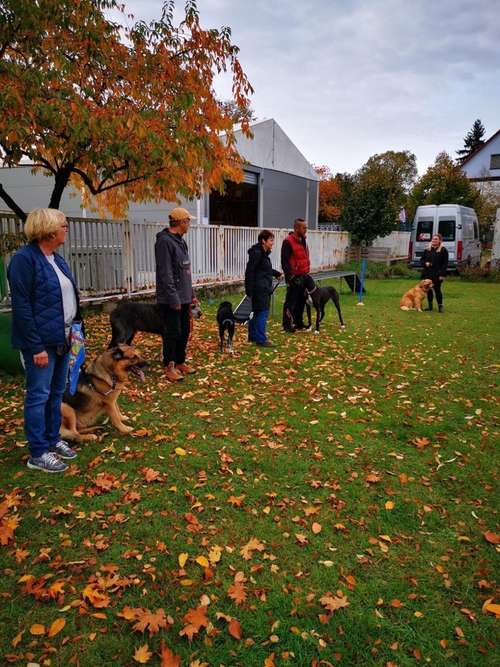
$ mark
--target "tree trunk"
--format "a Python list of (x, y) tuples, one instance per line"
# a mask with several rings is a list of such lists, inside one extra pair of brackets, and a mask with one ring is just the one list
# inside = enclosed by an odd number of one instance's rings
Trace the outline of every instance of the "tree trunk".
[(0, 184), (0, 197), (17, 216), (24, 222), (25, 222), (27, 215), (16, 203), (4, 189), (2, 184)]
[(60, 204), (61, 199), (63, 192), (67, 185), (71, 174), (72, 166), (67, 166), (57, 172), (55, 178), (55, 184), (51, 196), (49, 204), (49, 208), (58, 209)]

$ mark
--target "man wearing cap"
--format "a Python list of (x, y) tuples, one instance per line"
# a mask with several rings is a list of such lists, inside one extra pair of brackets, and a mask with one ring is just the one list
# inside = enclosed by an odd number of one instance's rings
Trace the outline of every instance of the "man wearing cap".
[(187, 345), (190, 331), (190, 315), (191, 305), (195, 300), (192, 286), (191, 265), (187, 245), (183, 238), (189, 228), (190, 222), (193, 218), (185, 208), (177, 207), (169, 213), (169, 226), (157, 234), (155, 246), (156, 274), (156, 296), (163, 315), (166, 331), (163, 346), (163, 364), (167, 380), (174, 382), (183, 380), (185, 375), (195, 371), (185, 363)]

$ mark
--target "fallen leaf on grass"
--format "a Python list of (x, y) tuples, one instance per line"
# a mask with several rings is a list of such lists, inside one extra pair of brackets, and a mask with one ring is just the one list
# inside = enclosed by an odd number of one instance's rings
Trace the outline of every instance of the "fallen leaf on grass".
[(385, 504), (385, 509), (387, 510), (391, 510), (393, 509), (395, 505), (393, 501), (387, 501)]
[(177, 656), (165, 645), (162, 639), (161, 646), (161, 651), (160, 655), (161, 663), (161, 667), (180, 667), (181, 663), (181, 657)]
[(180, 553), (178, 557), (179, 566), (183, 569), (189, 557), (189, 554), (187, 553)]
[(497, 534), (491, 531), (487, 531), (483, 533), (483, 537), (490, 543), (495, 545), (500, 544), (500, 535)]
[[(320, 603), (329, 611), (333, 612), (339, 609), (349, 606), (349, 603), (346, 596), (342, 595), (334, 595), (328, 591), (325, 595), (320, 598)], [(336, 592), (340, 594), (340, 591)]]
[(381, 481), (381, 475), (377, 473), (373, 472), (372, 472), (368, 474), (364, 478), (366, 482), (371, 484), (378, 483)]
[(482, 611), (484, 614), (489, 613), (494, 614), (497, 618), (500, 617), (500, 604), (493, 604), (493, 598), (491, 598), (486, 600), (482, 607)]
[(15, 649), (22, 639), (24, 632), (24, 631), (19, 632), (12, 641), (11, 644)]
[(246, 560), (250, 560), (252, 556), (254, 551), (262, 552), (265, 548), (262, 542), (261, 542), (256, 538), (251, 538), (246, 545), (243, 546), (240, 550), (242, 557)]
[(243, 603), (247, 599), (247, 595), (243, 582), (235, 582), (228, 590), (228, 594), (231, 599), (238, 605)]
[(66, 623), (65, 619), (61, 618), (60, 619), (56, 619), (51, 625), (48, 631), (47, 635), (48, 637), (52, 637), (56, 635), (64, 628)]
[(416, 447), (418, 449), (423, 449), (430, 444), (430, 442), (429, 438), (425, 437), (417, 437), (412, 440), (412, 442)]
[(316, 522), (315, 521), (312, 525), (311, 529), (314, 534), (318, 534), (320, 533), (322, 529), (322, 525), (320, 523)]
[(180, 447), (176, 447), (174, 451), (179, 456), (184, 456), (187, 454), (186, 450)]
[(41, 624), (33, 624), (30, 628), (30, 632), (31, 634), (36, 636), (40, 636), (45, 634), (45, 626)]
[(135, 652), (133, 658), (136, 662), (141, 664), (145, 664), (149, 661), (153, 654), (149, 650), (149, 648), (147, 644), (139, 647)]
[(228, 631), (230, 635), (236, 639), (240, 640), (242, 635), (241, 632), (241, 626), (240, 622), (235, 619), (231, 619), (231, 620), (228, 624)]
[(95, 607), (98, 608), (103, 608), (108, 607), (110, 603), (110, 599), (108, 595), (100, 591), (93, 585), (89, 583), (82, 592), (82, 597)]
[(209, 622), (209, 621), (206, 615), (207, 606), (200, 606), (194, 609), (190, 609), (184, 616), (182, 620), (188, 624), (179, 632), (179, 636), (187, 636), (190, 642), (192, 640), (193, 636), (199, 632), (202, 627), (207, 627)]

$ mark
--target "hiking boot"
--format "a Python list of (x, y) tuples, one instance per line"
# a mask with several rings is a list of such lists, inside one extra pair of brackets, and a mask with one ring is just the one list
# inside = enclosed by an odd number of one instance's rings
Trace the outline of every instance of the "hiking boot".
[(270, 341), (266, 341), (262, 343), (257, 343), (257, 346), (261, 347), (270, 348), (274, 348), (274, 346)]
[(164, 373), (166, 378), (171, 382), (175, 382), (183, 380), (184, 378), (183, 374), (175, 368), (174, 362), (170, 362), (164, 369)]
[(183, 376), (190, 374), (194, 374), (196, 371), (195, 369), (187, 365), (186, 363), (181, 363), (183, 364), (177, 364), (175, 365), (175, 369), (180, 372)]
[(59, 458), (69, 460), (76, 459), (77, 455), (76, 451), (71, 448), (65, 440), (59, 440), (56, 444), (49, 447), (49, 451), (59, 456)]
[(64, 472), (69, 466), (63, 461), (53, 452), (44, 452), (41, 456), (36, 458), (30, 457), (27, 463), (27, 468), (38, 470), (49, 473), (57, 473)]
[(438, 307), (438, 311), (441, 313), (444, 312), (444, 307), (441, 303)]

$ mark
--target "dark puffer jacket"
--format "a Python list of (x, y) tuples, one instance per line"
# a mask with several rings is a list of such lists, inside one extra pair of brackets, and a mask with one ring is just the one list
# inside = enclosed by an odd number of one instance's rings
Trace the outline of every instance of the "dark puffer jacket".
[[(32, 355), (40, 353), (50, 347), (62, 346), (66, 343), (65, 326), (61, 288), (56, 272), (44, 256), (37, 243), (30, 243), (16, 252), (12, 258), (8, 268), (8, 278), (11, 292), (12, 314), (12, 346), (16, 349), (21, 349)], [(72, 282), (77, 303), (77, 313), (75, 319), (81, 321), (81, 317), (77, 289), (69, 267), (60, 255), (54, 252), (54, 260), (58, 267)]]
[(157, 234), (155, 248), (156, 272), (156, 290), (157, 302), (175, 308), (182, 304), (190, 304), (194, 296), (192, 285), (191, 264), (187, 244), (179, 234), (172, 233), (167, 228)]
[(264, 251), (261, 244), (257, 243), (248, 250), (248, 261), (245, 273), (245, 292), (252, 300), (252, 308), (254, 312), (268, 310), (270, 305), (270, 299), (272, 292), (272, 276), (279, 277), (280, 273), (272, 268), (270, 257), (270, 251)]

